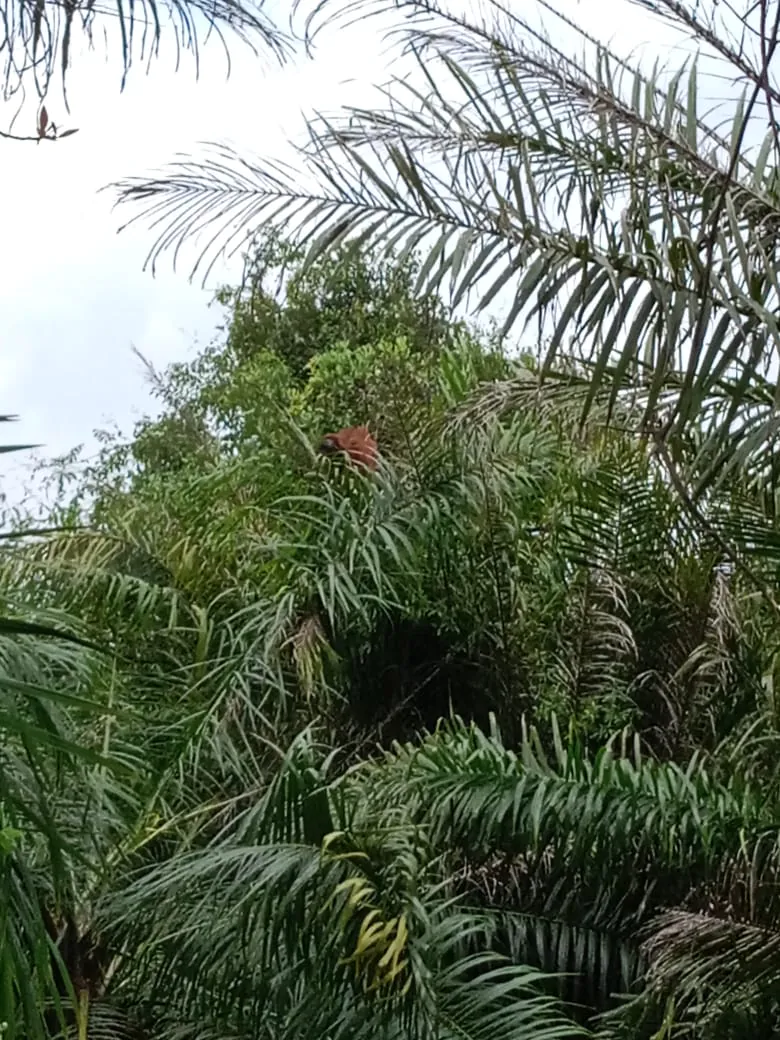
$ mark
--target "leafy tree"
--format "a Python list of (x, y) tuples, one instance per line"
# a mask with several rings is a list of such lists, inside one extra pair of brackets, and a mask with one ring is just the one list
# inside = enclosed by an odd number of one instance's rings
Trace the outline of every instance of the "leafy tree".
[[(394, 299), (401, 336), (391, 337), (392, 325), (363, 324), (347, 306), (347, 338), (333, 338), (295, 375), (299, 347), (370, 280), (368, 259), (351, 253), (315, 268), (304, 294), (299, 267), (287, 268), (293, 296), (276, 299), (256, 284), (252, 296), (221, 293), (232, 309), (225, 340), (155, 379), (164, 414), (140, 424), (131, 443), (108, 441), (102, 459), (80, 484), (98, 532), (68, 536), (44, 547), (54, 602), (62, 602), (61, 569), (72, 577), (65, 603), (140, 662), (156, 661), (160, 681), (181, 685), (210, 727), (233, 704), (224, 689), (251, 660), (243, 711), (296, 729), (318, 711), (360, 744), (370, 735), (408, 736), (418, 724), (432, 727), (450, 708), (485, 723), (491, 709), (511, 739), (524, 712), (565, 713), (587, 732), (604, 738), (629, 721), (665, 756), (722, 738), (743, 718), (763, 709), (761, 678), (771, 661), (761, 610), (745, 598), (771, 550), (753, 547), (754, 564), (730, 578), (718, 529), (746, 521), (746, 501), (735, 493), (712, 502), (712, 524), (699, 530), (657, 470), (652, 453), (620, 432), (604, 433), (599, 418), (577, 436), (582, 387), (573, 375), (558, 382), (563, 395), (539, 394), (536, 370), (523, 361), (511, 364), (459, 325), (414, 350), (412, 267)], [(384, 466), (374, 482), (317, 459), (312, 449), (326, 430), (376, 417)]]
[[(243, 281), (237, 289), (225, 288), (217, 293), (217, 301), (230, 309), (228, 346), (240, 364), (259, 350), (271, 351), (284, 361), (298, 383), (307, 380), (309, 361), (339, 344), (355, 348), (401, 337), (408, 339), (413, 353), (434, 353), (452, 342), (463, 327), (449, 320), (438, 295), (419, 296), (413, 292), (419, 266), (410, 255), (393, 263), (350, 245), (339, 248), (328, 262), (304, 265), (304, 253), (276, 235), (266, 235), (258, 240), (246, 259)], [(283, 303), (273, 289), (274, 283), (284, 290)]]

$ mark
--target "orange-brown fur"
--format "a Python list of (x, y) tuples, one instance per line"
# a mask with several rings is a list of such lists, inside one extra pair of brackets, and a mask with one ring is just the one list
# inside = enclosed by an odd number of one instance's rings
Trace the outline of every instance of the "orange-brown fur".
[(320, 452), (327, 454), (342, 452), (348, 455), (354, 464), (369, 470), (374, 471), (377, 465), (377, 442), (370, 433), (366, 425), (345, 428), (335, 433), (327, 434), (323, 439), (320, 446)]

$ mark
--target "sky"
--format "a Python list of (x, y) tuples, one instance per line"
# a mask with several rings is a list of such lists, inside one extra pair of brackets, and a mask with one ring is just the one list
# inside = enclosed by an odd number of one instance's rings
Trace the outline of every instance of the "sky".
[[(199, 141), (227, 142), (245, 154), (291, 158), (290, 140), (301, 140), (306, 113), (337, 110), (342, 103), (371, 104), (374, 85), (387, 79), (392, 58), (376, 21), (321, 33), (313, 60), (300, 53), (283, 67), (256, 58), (238, 43), (231, 49), (232, 67), (229, 79), (224, 51), (216, 41), (203, 47), (199, 78), (192, 60), (185, 56), (176, 72), (174, 50), (164, 45), (149, 74), (135, 66), (123, 94), (115, 40), (74, 49), (69, 85), (70, 116), (66, 116), (58, 93), (49, 102), (50, 117), (61, 126), (78, 126), (79, 133), (51, 145), (0, 140), (4, 194), (3, 249), (0, 255), (0, 306), (3, 316), (0, 361), (0, 412), (18, 414), (12, 440), (43, 445), (37, 455), (52, 457), (84, 442), (88, 454), (96, 449), (93, 430), (115, 423), (129, 433), (135, 419), (155, 408), (138, 350), (157, 367), (190, 357), (214, 336), (221, 314), (210, 302), (217, 284), (236, 279), (241, 263), (216, 268), (208, 287), (190, 283), (186, 263), (176, 273), (164, 257), (155, 276), (142, 268), (154, 235), (142, 224), (116, 235), (127, 214), (112, 212), (112, 195), (98, 190), (116, 179), (157, 170), (180, 153), (197, 154)], [(560, 0), (560, 7), (624, 56), (640, 47), (644, 56), (670, 58), (671, 30), (624, 0)], [(22, 496), (31, 454), (4, 456), (2, 490), (12, 503)], [(8, 104), (0, 115), (0, 127), (8, 127), (15, 110)], [(28, 133), (32, 129), (17, 123), (15, 133)], [(286, 28), (285, 12), (276, 23)]]

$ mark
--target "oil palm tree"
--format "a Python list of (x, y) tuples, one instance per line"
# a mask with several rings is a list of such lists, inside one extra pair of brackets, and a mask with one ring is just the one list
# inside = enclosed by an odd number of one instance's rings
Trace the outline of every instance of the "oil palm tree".
[(613, 1036), (681, 1035), (731, 1037), (772, 1032), (776, 1007), (778, 907), (773, 881), (777, 858), (777, 804), (743, 770), (739, 756), (693, 756), (683, 765), (646, 760), (630, 737), (590, 751), (553, 725), (545, 736), (528, 728), (515, 752), (505, 748), (497, 731), (488, 735), (455, 719), (434, 733), (345, 773), (309, 730), (296, 738), (269, 775), (245, 778), (250, 796), (213, 810), (202, 836), (114, 893), (104, 907), (106, 926), (122, 936), (127, 955), (115, 983), (138, 996), (158, 1034), (299, 1037), (315, 1031), (336, 1036), (492, 1036), (498, 1028), (512, 1035), (550, 1038), (583, 1035), (583, 1021), (604, 1014), (600, 1028)]
[[(208, 260), (260, 224), (282, 227), (307, 247), (310, 260), (352, 237), (401, 251), (419, 250), (423, 262), (417, 286), (423, 292), (449, 284), (453, 305), (470, 299), (480, 310), (504, 300), (507, 330), (536, 319), (542, 323), (542, 376), (575, 351), (591, 377), (583, 415), (602, 389), (610, 411), (626, 393), (641, 405), (634, 427), (658, 441), (660, 456), (692, 504), (701, 501), (709, 488), (748, 467), (770, 498), (775, 494), (776, 356), (779, 344), (775, 244), (780, 212), (777, 174), (780, 145), (774, 112), (780, 100), (775, 74), (780, 9), (770, 0), (723, 5), (669, 0), (625, 0), (674, 24), (706, 61), (716, 59), (743, 89), (727, 129), (701, 109), (708, 79), (693, 60), (676, 70), (645, 72), (591, 38), (552, 0), (540, 0), (521, 12), (493, 0), (484, 7), (485, 20), (435, 0), (333, 0), (317, 6), (307, 25), (313, 33), (322, 20), (395, 10), (411, 67), (388, 86), (386, 108), (350, 109), (339, 117), (311, 119), (307, 141), (292, 166), (237, 155), (226, 149), (171, 166), (162, 176), (130, 178), (117, 186), (119, 202), (135, 206), (134, 219), (153, 220), (159, 233), (149, 259), (204, 232)], [(692, 423), (699, 428), (683, 464), (677, 452)]]
[[(76, 1008), (80, 976), (74, 969), (91, 889), (98, 887), (107, 850), (118, 834), (126, 835), (124, 813), (133, 800), (127, 783), (128, 759), (122, 764), (115, 758), (108, 715), (111, 671), (103, 649), (89, 639), (77, 617), (43, 603), (34, 593), (34, 583), (6, 581), (0, 593), (0, 971), (0, 1018), (5, 1036), (42, 1038), (65, 1024)], [(0, 533), (0, 566), (9, 567), (23, 545), (52, 535), (51, 530), (28, 529)], [(0, 447), (2, 454), (26, 449), (28, 445), (11, 444)], [(14, 417), (2, 415), (0, 422), (11, 422)], [(124, 779), (117, 784), (117, 769)]]
[[(60, 535), (13, 555), (0, 570), (0, 588), (34, 588), (37, 603), (79, 612), (90, 633), (120, 650), (112, 711), (120, 716), (120, 749), (140, 748), (150, 770), (107, 799), (108, 870), (88, 869), (89, 905), (113, 955), (111, 973), (93, 1010), (95, 1034), (127, 1009), (154, 1033), (172, 1037), (437, 1036), (576, 1036), (605, 1012), (604, 1029), (643, 1038), (676, 1024), (719, 1038), (772, 1029), (775, 725), (770, 711), (773, 631), (743, 572), (729, 570), (711, 530), (695, 526), (644, 446), (603, 425), (609, 396), (595, 395), (587, 425), (579, 422), (591, 383), (567, 374), (540, 389), (534, 368), (524, 364), (473, 398), (474, 358), (446, 352), (432, 374), (451, 410), (436, 408), (369, 475), (315, 457), (313, 438), (274, 411), (262, 439), (236, 444), (235, 423), (202, 442), (198, 424), (185, 425), (192, 437), (165, 441), (192, 402), (143, 431), (143, 479), (109, 488), (99, 532)], [(747, 531), (753, 500), (736, 485), (710, 494), (707, 514), (731, 525), (760, 576), (771, 577), (772, 547)], [(448, 701), (485, 729), (454, 723), (416, 741), (410, 734), (448, 714)], [(604, 740), (626, 717), (635, 725), (635, 740)], [(621, 400), (614, 417), (630, 428), (635, 404)], [(563, 736), (551, 721), (556, 707), (571, 720)], [(735, 940), (747, 956), (740, 966), (727, 956)], [(504, 738), (490, 728), (489, 706), (499, 715)], [(627, 992), (634, 998), (622, 1012), (612, 995)], [(769, 731), (751, 746), (748, 725)], [(259, 382), (248, 387), (248, 407), (256, 407)], [(304, 718), (317, 727), (290, 740)], [(277, 386), (265, 353), (261, 372)]]
[(254, 793), (212, 813), (199, 847), (178, 853), (113, 895), (104, 906), (107, 928), (121, 935), (128, 955), (116, 976), (117, 984), (137, 995), (158, 1035), (200, 1036), (227, 1029), (236, 1036), (301, 1037), (315, 1033), (335, 1036), (454, 1036), (491, 1037), (497, 1029), (514, 1037), (572, 1038), (584, 1032), (565, 1016), (555, 998), (537, 989), (543, 973), (510, 962), (480, 941), (481, 916), (453, 906), (441, 884), (442, 874), (427, 836), (401, 806), (369, 809), (363, 797), (373, 786), (352, 775), (340, 776), (333, 756), (307, 729), (279, 756), (274, 770), (251, 779), (252, 764), (245, 762), (247, 789)]

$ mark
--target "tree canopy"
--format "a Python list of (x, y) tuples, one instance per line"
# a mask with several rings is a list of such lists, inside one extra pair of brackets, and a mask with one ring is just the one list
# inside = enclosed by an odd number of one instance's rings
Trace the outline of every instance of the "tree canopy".
[[(591, 1033), (650, 1038), (662, 1027), (720, 1038), (774, 1027), (775, 738), (776, 609), (760, 589), (774, 582), (774, 551), (751, 488), (737, 484), (710, 497), (702, 525), (670, 484), (653, 442), (606, 423), (596, 407), (580, 422), (589, 383), (573, 365), (541, 385), (535, 360), (501, 350), (494, 331), (451, 320), (436, 296), (416, 294), (421, 262), (350, 246), (314, 262), (272, 235), (249, 254), (243, 284), (217, 293), (226, 320), (217, 338), (189, 361), (149, 375), (162, 408), (127, 436), (106, 433), (99, 459), (83, 464), (74, 454), (50, 467), (61, 490), (46, 533), (24, 525), (3, 558), (0, 583), (14, 617), (56, 623), (66, 642), (34, 629), (1, 631), (0, 685), (9, 695), (1, 782), (8, 886), (4, 913), (12, 932), (3, 1015), (24, 1036), (72, 1028), (176, 1037), (219, 1033), (252, 1037), (510, 1035), (566, 1038)], [(375, 474), (315, 450), (324, 431), (366, 421), (376, 434), (381, 454)]]

